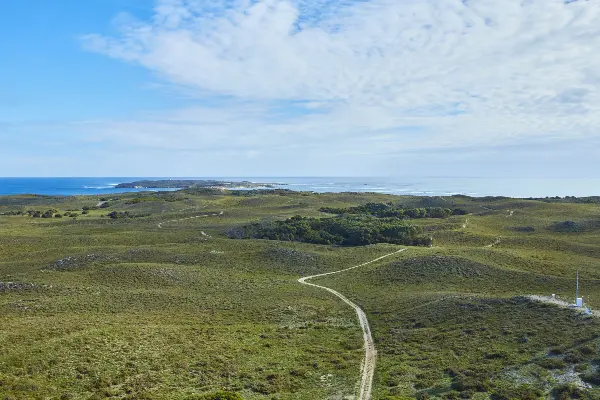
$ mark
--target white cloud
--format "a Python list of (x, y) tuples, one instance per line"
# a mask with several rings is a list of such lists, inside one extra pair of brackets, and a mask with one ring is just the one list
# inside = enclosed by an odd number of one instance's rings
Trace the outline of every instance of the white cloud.
[[(233, 99), (212, 107), (193, 107), (179, 112), (140, 117), (135, 120), (85, 125), (95, 133), (116, 140), (162, 148), (227, 149), (253, 152), (306, 149), (314, 153), (333, 145), (346, 154), (379, 154), (445, 147), (490, 146), (537, 138), (543, 140), (597, 137), (600, 125), (600, 1), (522, 0), (379, 0), (362, 1), (322, 0), (222, 0), (159, 0), (151, 21), (120, 17), (120, 36), (85, 35), (84, 42), (89, 49), (147, 68), (174, 85), (196, 93), (198, 97), (229, 96)], [(296, 113), (282, 116), (293, 101), (303, 101)]]

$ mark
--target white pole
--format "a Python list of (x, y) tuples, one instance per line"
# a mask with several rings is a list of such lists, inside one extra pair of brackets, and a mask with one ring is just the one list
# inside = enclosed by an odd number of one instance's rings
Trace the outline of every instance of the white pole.
[(579, 297), (579, 285), (578, 270), (576, 273), (576, 303), (577, 305), (577, 300)]

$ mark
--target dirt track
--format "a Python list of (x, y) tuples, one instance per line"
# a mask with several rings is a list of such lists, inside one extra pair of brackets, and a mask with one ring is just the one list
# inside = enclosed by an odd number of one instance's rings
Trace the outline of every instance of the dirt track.
[[(560, 299), (551, 297), (551, 296), (530, 295), (526, 296), (532, 300), (536, 301), (555, 305), (559, 307), (571, 309), (575, 312), (581, 313), (585, 313), (585, 308), (578, 308), (573, 304)], [(600, 317), (600, 311), (591, 311), (591, 315), (596, 317)]]
[[(171, 220), (162, 222), (158, 224), (157, 223), (158, 228), (162, 229), (164, 224), (170, 223), (181, 222), (186, 221), (184, 220), (189, 220), (197, 218), (207, 217), (216, 216), (221, 216), (225, 213), (222, 211), (217, 214), (217, 213), (198, 215), (194, 216), (185, 218)], [(203, 233), (205, 232), (202, 232), (203, 236), (209, 236)]]
[(311, 279), (341, 273), (373, 263), (390, 256), (397, 254), (406, 250), (405, 248), (397, 251), (380, 257), (368, 262), (356, 266), (341, 270), (332, 272), (314, 275), (298, 279), (299, 283), (319, 288), (327, 291), (337, 296), (356, 311), (360, 325), (363, 331), (365, 354), (361, 369), (362, 373), (359, 396), (356, 400), (370, 400), (371, 396), (372, 386), (376, 360), (376, 351), (366, 314), (361, 308), (339, 292), (327, 287), (306, 282)]

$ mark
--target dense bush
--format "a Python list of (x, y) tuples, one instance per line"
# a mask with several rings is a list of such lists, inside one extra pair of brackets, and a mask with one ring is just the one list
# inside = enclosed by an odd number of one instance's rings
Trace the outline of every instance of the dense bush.
[(516, 226), (510, 228), (512, 231), (517, 232), (530, 233), (535, 232), (535, 228), (531, 226)]
[(600, 204), (600, 196), (579, 197), (571, 196), (567, 196), (563, 198), (556, 196), (555, 197), (535, 198), (529, 198), (529, 200), (536, 200), (545, 202), (550, 203), (566, 203), (587, 204)]
[(492, 400), (534, 400), (543, 398), (544, 394), (541, 390), (526, 384), (517, 387), (507, 388), (503, 388), (494, 390), (490, 398)]
[(578, 387), (572, 384), (564, 384), (556, 387), (552, 390), (552, 394), (553, 398), (558, 400), (577, 399), (584, 397), (583, 391)]
[(132, 218), (145, 217), (151, 215), (149, 214), (133, 214), (128, 211), (122, 212), (118, 211), (109, 212), (106, 216), (110, 217), (112, 219), (121, 219)]
[(54, 209), (49, 209), (45, 211), (33, 210), (29, 210), (23, 213), (24, 212), (10, 212), (6, 214), (8, 215), (27, 215), (34, 218), (51, 218), (55, 215), (54, 214), (58, 213), (58, 210)]
[(552, 230), (558, 232), (579, 232), (583, 230), (583, 227), (579, 224), (573, 221), (568, 220), (570, 221), (557, 222), (553, 223), (551, 227)]
[(338, 208), (324, 207), (319, 211), (334, 214), (361, 214), (370, 215), (381, 218), (401, 218), (405, 219), (430, 218), (446, 218), (453, 215), (466, 215), (467, 211), (460, 209), (453, 209), (438, 207), (416, 208), (404, 208), (401, 206), (396, 206), (391, 203), (369, 203), (359, 206), (347, 208)]
[(53, 218), (54, 214), (51, 210), (49, 210), (47, 211), (42, 214), (42, 218)]
[(491, 202), (493, 202), (505, 200), (510, 200), (510, 197), (500, 196), (483, 196), (485, 197), (476, 198), (470, 197), (471, 201)]
[(460, 392), (466, 392), (470, 393), (479, 392), (486, 392), (491, 389), (491, 385), (489, 379), (483, 376), (473, 376), (472, 371), (466, 371), (465, 370), (466, 374), (458, 374), (453, 380), (451, 387), (453, 389)]
[(596, 219), (583, 219), (585, 220), (574, 221), (570, 220), (552, 223), (550, 229), (556, 232), (564, 233), (583, 232), (592, 231), (600, 229), (600, 220)]
[(160, 192), (150, 195), (140, 195), (126, 200), (124, 204), (136, 204), (148, 202), (156, 202), (160, 201), (171, 202), (184, 201), (186, 198), (177, 195), (171, 192)]
[(9, 211), (0, 213), (0, 215), (5, 215), (10, 216), (21, 215), (25, 214), (24, 212), (19, 210), (20, 211)]
[(546, 369), (560, 369), (565, 368), (566, 364), (562, 359), (558, 358), (546, 358), (538, 361), (537, 360), (537, 364)]
[(596, 385), (600, 385), (600, 372), (591, 372), (593, 373), (588, 373), (583, 375), (581, 378), (584, 381), (590, 384)]
[(321, 219), (296, 216), (284, 221), (266, 221), (255, 223), (231, 230), (228, 235), (232, 238), (250, 238), (305, 242), (319, 244), (331, 244), (347, 246), (356, 246), (380, 243), (386, 243), (410, 245), (431, 245), (431, 238), (422, 235), (423, 231), (421, 227), (402, 222), (394, 218), (384, 219), (369, 217), (348, 217), (326, 218)]
[(200, 395), (195, 395), (187, 397), (187, 400), (244, 400), (238, 393), (232, 392), (228, 392), (220, 391), (215, 393)]

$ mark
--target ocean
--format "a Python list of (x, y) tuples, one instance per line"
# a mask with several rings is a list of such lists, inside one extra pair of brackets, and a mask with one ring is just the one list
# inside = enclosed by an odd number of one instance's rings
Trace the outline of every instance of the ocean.
[[(456, 194), (463, 194), (476, 197), (489, 196), (530, 197), (563, 196), (587, 196), (600, 195), (600, 178), (507, 178), (461, 177), (392, 177), (385, 178), (311, 177), (207, 177), (193, 178), (169, 177), (173, 179), (210, 179), (226, 181), (248, 181), (258, 183), (276, 183), (278, 188), (301, 191), (326, 192), (371, 192), (406, 195), (446, 196)], [(118, 183), (130, 182), (143, 179), (169, 179), (170, 178), (139, 177), (79, 177), (75, 178), (0, 178), (0, 195), (30, 194), (51, 195), (101, 195), (117, 193), (142, 191), (148, 189), (115, 189)]]

